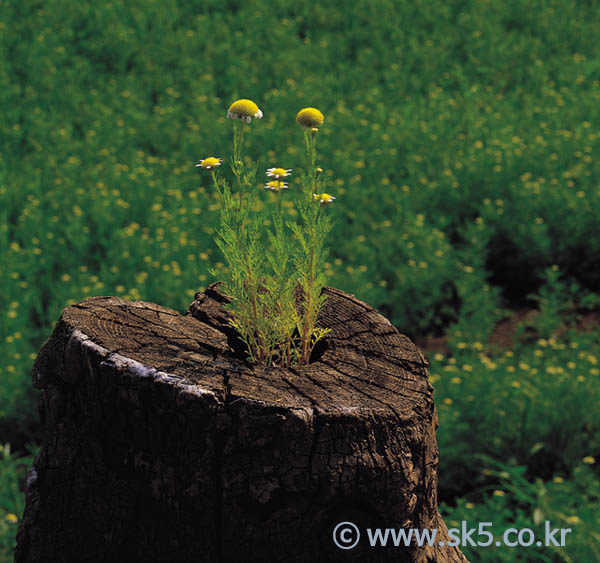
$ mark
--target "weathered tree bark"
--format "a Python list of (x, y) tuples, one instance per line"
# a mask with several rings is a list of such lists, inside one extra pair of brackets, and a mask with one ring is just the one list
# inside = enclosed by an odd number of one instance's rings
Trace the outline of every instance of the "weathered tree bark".
[[(221, 306), (225, 300), (216, 283), (195, 299), (187, 316), (154, 304), (107, 297), (90, 298), (65, 310), (34, 364), (34, 385), (44, 390), (41, 411), (46, 434), (28, 478), (26, 510), (19, 530), (15, 562), (268, 562), (367, 561), (466, 562), (458, 548), (438, 545), (448, 541), (447, 530), (437, 510), (437, 416), (423, 356), (411, 342), (369, 306), (346, 293), (329, 287), (321, 324), (332, 330), (314, 362), (294, 369), (262, 368), (245, 364)], [(369, 545), (367, 527), (437, 529), (436, 545), (376, 548)], [(344, 520), (356, 524), (362, 537), (354, 549), (341, 550), (333, 541), (333, 529)], [(349, 533), (339, 541), (354, 539)]]

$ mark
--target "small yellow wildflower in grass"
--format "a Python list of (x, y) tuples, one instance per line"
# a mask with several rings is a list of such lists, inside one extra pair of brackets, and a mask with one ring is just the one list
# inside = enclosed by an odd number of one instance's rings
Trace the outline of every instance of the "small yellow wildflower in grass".
[(596, 460), (595, 459), (593, 456), (585, 456), (582, 461), (587, 464), (594, 464)]
[(256, 103), (248, 99), (239, 99), (231, 104), (227, 113), (227, 118), (236, 119), (240, 119), (246, 123), (250, 123), (252, 119), (261, 119), (263, 116), (263, 112), (258, 107)]
[(200, 161), (195, 167), (200, 167), (206, 170), (211, 170), (216, 168), (220, 166), (223, 162), (221, 158), (215, 157), (207, 157)]
[(267, 176), (270, 177), (277, 179), (284, 177), (286, 177), (290, 175), (292, 171), (292, 169), (275, 168), (269, 168), (266, 173)]
[(324, 120), (324, 116), (321, 111), (315, 108), (309, 107), (310, 108), (305, 108), (299, 111), (296, 117), (296, 122), (300, 125), (307, 128), (316, 128), (323, 124)]
[(313, 196), (314, 201), (318, 202), (323, 205), (332, 203), (336, 198), (326, 193), (318, 194), (314, 193)]
[(493, 492), (494, 496), (496, 496), (501, 497), (505, 495), (505, 492), (501, 490), (496, 490)]
[(564, 478), (559, 476), (555, 476), (553, 480), (555, 483), (560, 484), (564, 482)]
[(18, 522), (18, 516), (13, 513), (8, 513), (7, 515), (6, 513), (5, 520), (9, 523), (14, 524)]
[(265, 182), (264, 188), (272, 191), (277, 192), (283, 189), (287, 189), (289, 187), (288, 183), (281, 181), (277, 180), (273, 180), (266, 183)]
[(567, 518), (567, 522), (570, 524), (576, 524), (580, 522), (580, 520), (578, 516), (572, 515)]

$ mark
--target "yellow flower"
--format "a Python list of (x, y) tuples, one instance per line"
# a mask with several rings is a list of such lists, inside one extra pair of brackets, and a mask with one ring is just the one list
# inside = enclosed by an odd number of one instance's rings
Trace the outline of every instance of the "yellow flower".
[(11, 513), (7, 513), (9, 514), (6, 514), (5, 519), (8, 522), (14, 524), (18, 522), (18, 518), (15, 514)]
[(313, 200), (323, 205), (328, 204), (333, 202), (336, 198), (326, 193), (321, 193), (323, 194), (313, 194)]
[(210, 170), (216, 168), (222, 164), (222, 159), (217, 157), (207, 157), (200, 161), (195, 167), (201, 167), (206, 170)]
[(288, 184), (285, 182), (278, 180), (273, 180), (268, 182), (264, 185), (265, 189), (268, 189), (277, 192), (281, 191), (280, 190), (288, 188)]
[(504, 491), (500, 490), (496, 490), (493, 492), (494, 496), (496, 496), (501, 497), (505, 495)]
[(251, 100), (245, 99), (240, 99), (231, 104), (228, 110), (227, 115), (228, 118), (245, 120), (249, 124), (253, 118), (260, 119), (263, 117), (263, 113), (258, 107), (256, 103)]
[(296, 122), (300, 125), (309, 128), (315, 128), (321, 125), (324, 120), (324, 116), (317, 108), (303, 108), (305, 109), (300, 110), (296, 117)]
[(594, 464), (596, 460), (595, 459), (593, 456), (585, 456), (582, 461), (587, 464)]
[(274, 168), (269, 168), (266, 173), (267, 177), (272, 177), (276, 179), (289, 176), (291, 173), (292, 169)]

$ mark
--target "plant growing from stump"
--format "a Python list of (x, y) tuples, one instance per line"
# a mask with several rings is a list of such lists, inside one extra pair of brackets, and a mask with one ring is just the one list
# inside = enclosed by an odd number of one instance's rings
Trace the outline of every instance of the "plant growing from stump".
[[(324, 115), (316, 108), (304, 108), (296, 115), (296, 122), (303, 127), (307, 166), (301, 173), (301, 190), (289, 190), (287, 179), (293, 170), (275, 166), (267, 169), (264, 187), (272, 193), (275, 202), (268, 212), (258, 210), (257, 163), (247, 163), (242, 157), (244, 135), (252, 120), (263, 118), (263, 113), (253, 101), (241, 98), (230, 106), (227, 115), (233, 122), (233, 155), (230, 166), (233, 177), (232, 183), (221, 175), (219, 168), (224, 160), (218, 157), (207, 157), (195, 165), (210, 172), (220, 205), (220, 225), (215, 238), (228, 266), (224, 287), (229, 300), (230, 323), (245, 345), (249, 361), (260, 365), (285, 367), (308, 364), (315, 346), (329, 331), (318, 324), (319, 314), (325, 301), (322, 291), (325, 283), (323, 263), (326, 257), (325, 241), (332, 222), (323, 209), (336, 199), (332, 196), (319, 190), (323, 170), (316, 164), (318, 127), (324, 122)], [(291, 197), (297, 211), (298, 222), (284, 219), (283, 197)], [(266, 246), (263, 231), (265, 224), (270, 224)]]

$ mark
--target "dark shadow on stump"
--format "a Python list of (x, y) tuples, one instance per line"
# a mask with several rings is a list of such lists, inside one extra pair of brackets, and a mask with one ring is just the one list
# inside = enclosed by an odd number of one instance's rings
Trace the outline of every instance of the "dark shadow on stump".
[[(44, 390), (42, 402), (44, 438), (28, 479), (26, 510), (18, 532), (15, 562), (185, 562), (189, 561), (240, 562), (415, 561), (466, 562), (458, 548), (437, 545), (448, 540), (446, 527), (437, 510), (437, 416), (424, 358), (412, 342), (366, 304), (341, 291), (328, 287), (321, 323), (332, 330), (310, 365), (292, 369), (251, 367), (243, 359), (222, 307), (224, 299), (215, 283), (193, 301), (187, 316), (154, 304), (109, 297), (91, 298), (65, 309), (53, 333), (39, 353), (33, 371), (34, 385)], [(367, 542), (367, 527), (437, 529), (436, 546), (373, 548)], [(357, 524), (362, 537), (355, 549), (341, 550), (333, 543), (333, 529), (343, 520)]]

